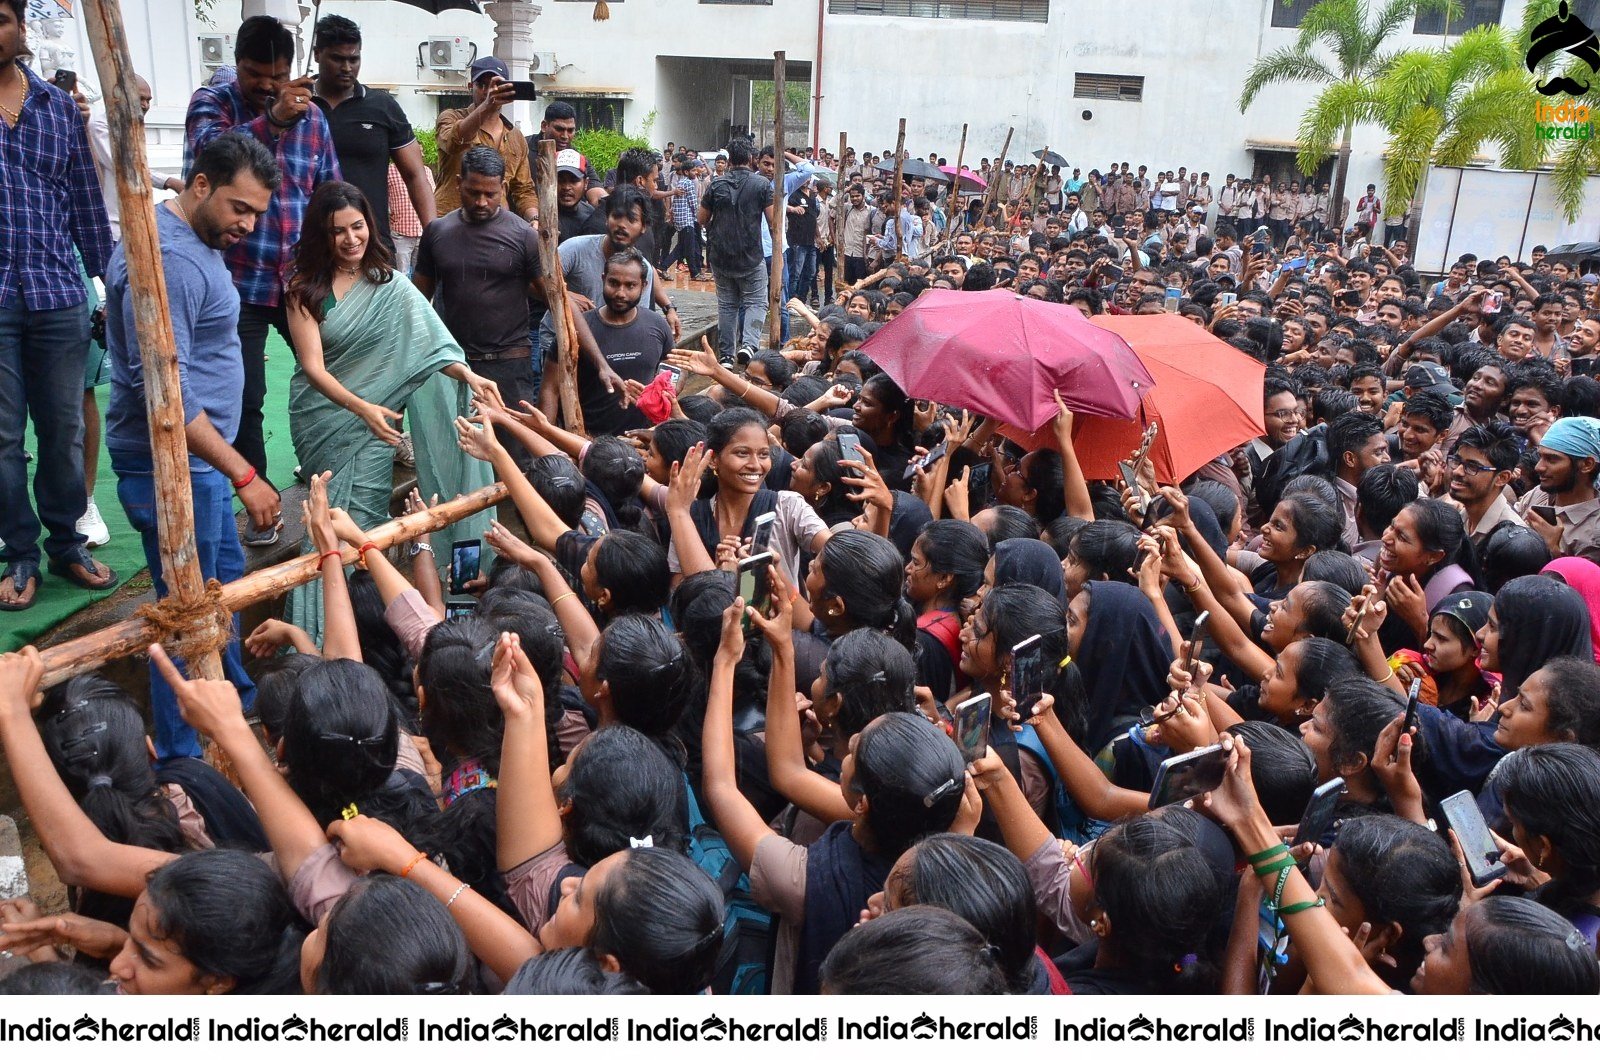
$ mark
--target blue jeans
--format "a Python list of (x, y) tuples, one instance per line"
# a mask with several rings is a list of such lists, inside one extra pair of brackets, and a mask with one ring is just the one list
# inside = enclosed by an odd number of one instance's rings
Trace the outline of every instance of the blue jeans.
[[(233, 510), (231, 483), (222, 473), (209, 467), (204, 471), (191, 470), (196, 546), (202, 577), (227, 583), (242, 577), (246, 565)], [(111, 463), (118, 480), (118, 497), (134, 530), (139, 532), (158, 598), (169, 594), (163, 579), (156, 526), (155, 489), (150, 453), (112, 452)], [(199, 757), (202, 753), (196, 732), (181, 718), (172, 689), (152, 666), (150, 677), (155, 751), (159, 760), (181, 757)], [(243, 668), (238, 637), (238, 615), (233, 616), (234, 636), (222, 653), (224, 674), (238, 689), (246, 710), (254, 702), (255, 686)]]
[[(87, 541), (74, 527), (86, 510), (87, 498), (83, 466), (83, 399), (85, 366), (90, 342), (88, 308), (86, 303), (64, 309), (40, 311), (0, 307), (0, 499), (0, 537), (4, 542), (0, 560), (39, 562), (41, 522), (46, 533), (45, 550), (55, 558)], [(37, 441), (33, 494), (38, 512), (29, 503), (29, 474), (24, 452), (24, 435), (31, 416)]]
[(763, 342), (763, 331), (768, 305), (768, 267), (763, 263), (741, 272), (713, 270), (718, 305), (719, 349), (722, 358), (732, 358), (739, 347), (746, 346), (759, 349)]
[(817, 275), (818, 253), (815, 245), (809, 246), (790, 246), (785, 249), (787, 280), (786, 297), (807, 300), (814, 292)]

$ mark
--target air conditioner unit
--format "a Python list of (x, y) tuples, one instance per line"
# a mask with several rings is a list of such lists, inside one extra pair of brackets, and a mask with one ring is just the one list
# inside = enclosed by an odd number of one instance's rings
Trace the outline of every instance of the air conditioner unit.
[(438, 71), (465, 71), (469, 66), (475, 49), (469, 40), (461, 37), (431, 38), (427, 41), (426, 53), (426, 64), (428, 69)]
[(233, 63), (234, 39), (233, 34), (212, 33), (198, 34), (198, 41), (201, 65), (208, 69), (216, 69)]
[(557, 64), (554, 52), (536, 52), (531, 56), (528, 66), (530, 76), (554, 77), (557, 72)]

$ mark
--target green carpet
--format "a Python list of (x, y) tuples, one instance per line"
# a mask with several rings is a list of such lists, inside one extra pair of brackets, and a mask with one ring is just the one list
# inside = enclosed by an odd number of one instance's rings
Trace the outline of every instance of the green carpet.
[[(17, 613), (0, 612), (0, 651), (13, 651), (33, 641), (72, 614), (115, 591), (87, 592), (67, 580), (47, 574), (31, 609)], [(149, 580), (139, 536), (130, 528), (117, 496), (117, 482), (102, 442), (95, 497), (112, 537), (109, 543), (93, 551), (97, 560), (112, 567), (119, 574), (119, 586), (133, 579), (136, 588), (148, 588)], [(287, 418), (288, 388), (294, 362), (288, 348), (275, 332), (269, 332), (267, 354), (266, 446), (271, 477), (281, 488), (292, 480), (292, 470), (295, 465)], [(103, 420), (111, 389), (107, 385), (96, 390)], [(31, 428), (25, 443), (29, 452), (36, 453)], [(39, 472), (38, 460), (29, 464), (30, 471)]]

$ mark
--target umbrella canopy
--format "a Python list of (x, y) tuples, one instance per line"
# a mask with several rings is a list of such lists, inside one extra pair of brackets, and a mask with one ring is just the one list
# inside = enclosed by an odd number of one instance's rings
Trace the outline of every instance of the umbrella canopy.
[(447, 10), (466, 10), (481, 13), (481, 8), (477, 0), (399, 0), (403, 3), (436, 15)]
[[(1075, 451), (1087, 479), (1118, 479), (1117, 461), (1128, 457), (1139, 444), (1144, 423), (1154, 420), (1162, 427), (1150, 452), (1159, 482), (1178, 483), (1219, 455), (1265, 433), (1262, 396), (1265, 366), (1218, 339), (1191, 321), (1172, 314), (1152, 315), (1096, 316), (1093, 321), (1127, 341), (1157, 385), (1144, 395), (1139, 421), (1076, 416), (1073, 434)], [(1029, 448), (1054, 447), (1053, 433), (1048, 429), (1032, 432), (1004, 428), (1001, 432)]]
[(1058, 388), (1070, 409), (1101, 416), (1126, 419), (1135, 416), (1143, 393), (1155, 382), (1123, 338), (1096, 326), (1074, 308), (1019, 296), (1007, 291), (966, 292), (931, 289), (919, 296), (906, 310), (872, 336), (861, 349), (910, 396), (947, 403), (988, 415), (1031, 431), (1048, 423), (1058, 413), (1053, 393)]
[[(987, 187), (987, 181), (978, 174), (966, 167), (962, 167), (959, 177), (959, 191), (984, 191)], [(947, 165), (938, 168), (948, 177), (956, 177), (956, 167)]]
[(1043, 164), (1064, 167), (1069, 165), (1068, 161), (1058, 153), (1054, 151), (1046, 149), (1035, 151), (1031, 154)]
[[(923, 159), (914, 157), (905, 160), (902, 166), (902, 176), (907, 179), (916, 178), (948, 184), (950, 178), (937, 167)], [(895, 168), (892, 159), (877, 164), (876, 169), (884, 173), (892, 175)]]
[(1566, 243), (1552, 248), (1546, 253), (1545, 262), (1561, 262), (1575, 265), (1586, 259), (1600, 259), (1600, 242), (1589, 242)]

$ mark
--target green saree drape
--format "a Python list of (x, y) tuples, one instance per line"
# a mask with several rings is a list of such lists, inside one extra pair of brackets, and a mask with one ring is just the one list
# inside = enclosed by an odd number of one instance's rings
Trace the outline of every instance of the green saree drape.
[[(492, 468), (459, 451), (453, 419), (469, 413), (471, 390), (442, 372), (451, 364), (466, 362), (462, 351), (425, 298), (403, 274), (395, 273), (387, 284), (376, 284), (364, 278), (326, 312), (321, 331), (325, 367), (348, 391), (369, 402), (406, 413), (406, 424), (413, 438), (418, 487), (423, 497), (447, 500), (493, 482)], [(332, 470), (328, 488), (330, 506), (343, 508), (362, 529), (388, 521), (395, 450), (374, 437), (360, 418), (335, 404), (313, 387), (298, 366), (291, 381), (289, 407), (292, 442), (305, 476)], [(320, 643), (323, 623), (320, 581), (290, 592), (284, 618), (306, 630)], [(448, 559), (450, 542), (481, 537), (492, 513), (485, 511), (432, 535), (438, 556)], [(313, 547), (308, 533), (303, 550)]]

